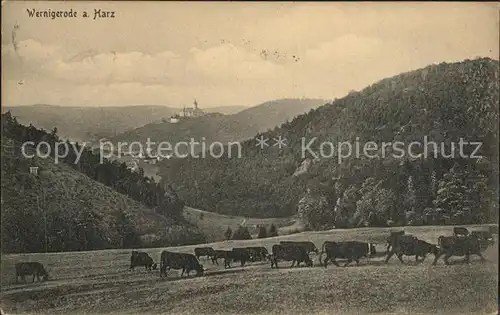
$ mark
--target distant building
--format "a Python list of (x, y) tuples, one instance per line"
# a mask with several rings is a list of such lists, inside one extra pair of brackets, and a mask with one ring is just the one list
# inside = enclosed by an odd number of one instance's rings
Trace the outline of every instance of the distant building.
[(205, 112), (199, 108), (196, 99), (194, 101), (194, 107), (184, 107), (182, 111), (177, 115), (180, 117), (199, 117), (205, 115)]

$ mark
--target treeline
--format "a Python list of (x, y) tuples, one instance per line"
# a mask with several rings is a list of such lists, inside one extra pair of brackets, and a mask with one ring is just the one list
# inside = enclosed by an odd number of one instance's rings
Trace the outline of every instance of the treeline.
[[(247, 240), (252, 239), (250, 232), (248, 227), (239, 225), (237, 229), (233, 233), (233, 231), (229, 226), (224, 234), (225, 240)], [(273, 224), (271, 224), (268, 230), (265, 225), (258, 225), (258, 233), (257, 238), (262, 239), (260, 238), (265, 238), (278, 236), (278, 231), (277, 227)]]
[[(386, 79), (287, 122), (271, 131), (261, 134), (265, 138), (286, 138), (286, 147), (279, 149), (271, 145), (261, 150), (252, 139), (242, 143), (242, 158), (173, 159), (161, 164), (161, 176), (175, 183), (181, 198), (190, 201), (190, 206), (227, 214), (257, 217), (280, 217), (298, 215), (312, 229), (339, 227), (400, 225), (409, 224), (458, 224), (495, 222), (498, 218), (498, 144), (499, 62), (486, 58), (450, 64), (442, 63)], [(356, 140), (362, 148), (369, 140), (378, 144), (378, 150), (368, 152), (379, 158), (350, 156), (339, 163), (337, 157), (315, 156), (306, 151), (306, 160), (302, 155), (302, 137), (308, 142), (316, 138), (310, 148), (318, 156), (321, 143), (331, 142), (336, 150), (341, 142), (351, 142), (354, 152)], [(407, 154), (402, 157), (393, 156), (388, 148), (383, 156), (381, 143), (403, 142), (407, 147), (412, 141), (424, 142), (424, 136), (438, 145), (437, 152), (430, 145), (428, 157), (412, 158)], [(481, 159), (459, 157), (459, 140), (483, 143), (474, 154)], [(477, 149), (475, 145), (464, 146), (464, 152), (468, 157)], [(413, 146), (413, 154), (423, 153), (423, 147)]]

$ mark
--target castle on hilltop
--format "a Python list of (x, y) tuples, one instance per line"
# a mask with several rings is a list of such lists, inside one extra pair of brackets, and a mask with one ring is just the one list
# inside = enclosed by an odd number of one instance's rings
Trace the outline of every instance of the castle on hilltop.
[(204, 116), (206, 113), (198, 107), (198, 104), (195, 98), (194, 103), (194, 107), (188, 107), (184, 106), (182, 110), (178, 113), (173, 116), (170, 117), (170, 123), (177, 123), (183, 118), (188, 118)]
[(194, 101), (194, 107), (186, 107), (184, 106), (182, 111), (178, 113), (179, 117), (197, 117), (205, 115), (205, 112), (199, 108), (196, 99)]

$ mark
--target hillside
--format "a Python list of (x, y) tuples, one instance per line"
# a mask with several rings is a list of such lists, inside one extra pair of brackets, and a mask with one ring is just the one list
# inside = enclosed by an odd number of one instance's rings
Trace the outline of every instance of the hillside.
[[(261, 136), (271, 139), (281, 136), (287, 139), (287, 146), (281, 149), (272, 145), (261, 150), (253, 140), (243, 142), (243, 158), (203, 159), (183, 159), (171, 160), (162, 165), (159, 173), (162, 177), (175, 183), (178, 193), (190, 206), (220, 213), (256, 217), (299, 216), (311, 223), (311, 228), (320, 229), (343, 226), (402, 224), (427, 224), (478, 223), (495, 221), (498, 217), (496, 188), (498, 184), (498, 61), (487, 59), (476, 59), (452, 64), (442, 63), (382, 80), (362, 90), (302, 115)], [(457, 146), (460, 138), (470, 141), (480, 141), (484, 145), (474, 154), (483, 156), (481, 160), (470, 158), (444, 157), (430, 147), (428, 159), (397, 155), (396, 148), (382, 156), (381, 143), (400, 141), (407, 145), (413, 141), (423, 142), (424, 136), (437, 143), (442, 143), (445, 154), (449, 154), (453, 141)], [(357, 139), (362, 152), (365, 142), (374, 141), (379, 147), (374, 151), (380, 158), (358, 157), (345, 158), (339, 163), (337, 154), (330, 152), (332, 146), (337, 149), (342, 141), (351, 141), (353, 155)], [(302, 141), (314, 143), (302, 155)], [(329, 145), (323, 147), (323, 155), (319, 156), (319, 145), (322, 141)], [(464, 148), (464, 153), (471, 154), (475, 147)]]
[[(61, 163), (56, 164), (50, 157), (46, 159), (39, 158), (27, 159), (22, 156), (19, 144), (8, 138), (2, 137), (1, 167), (2, 177), (1, 185), (2, 197), (2, 252), (21, 252), (62, 251), (160, 246), (168, 244), (194, 243), (203, 242), (204, 238), (197, 228), (182, 219), (174, 220), (156, 212), (144, 204), (122, 194), (111, 188), (84, 175), (68, 165)], [(30, 173), (30, 167), (38, 167), (38, 175)]]
[[(319, 99), (310, 99), (304, 98), (302, 99), (284, 99), (269, 101), (241, 111), (231, 116), (231, 121), (233, 121), (239, 125), (246, 125), (251, 126), (255, 133), (259, 132), (263, 132), (273, 128), (285, 122), (290, 121), (297, 116), (327, 103), (327, 100)], [(249, 136), (253, 136), (256, 134), (252, 134)]]
[(173, 124), (169, 122), (153, 123), (128, 131), (113, 137), (109, 140), (113, 143), (139, 141), (145, 144), (148, 138), (155, 142), (167, 141), (173, 144), (182, 141), (189, 141), (192, 137), (197, 141), (201, 141), (203, 137), (208, 145), (216, 140), (225, 143), (231, 141), (241, 141), (252, 137), (259, 132), (263, 132), (291, 119), (296, 116), (309, 110), (325, 103), (326, 101), (318, 99), (284, 99), (264, 103), (244, 110), (232, 115), (223, 115), (219, 113), (212, 113), (205, 116), (183, 120), (179, 123)]
[(248, 106), (217, 106), (215, 107), (203, 108), (204, 111), (210, 113), (220, 113), (226, 115), (231, 115), (237, 113), (246, 109), (248, 109)]

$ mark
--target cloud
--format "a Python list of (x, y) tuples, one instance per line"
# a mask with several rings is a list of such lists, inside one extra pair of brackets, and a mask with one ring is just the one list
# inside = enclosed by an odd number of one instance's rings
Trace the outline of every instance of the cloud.
[[(165, 51), (154, 54), (147, 54), (139, 51), (119, 52), (107, 52), (101, 53), (91, 50), (73, 54), (63, 51), (60, 47), (43, 45), (31, 38), (20, 42), (18, 52), (22, 59), (17, 66), (32, 67), (33, 71), (41, 71), (47, 76), (56, 80), (69, 81), (81, 84), (139, 83), (147, 85), (156, 85), (189, 84), (201, 80), (217, 80), (221, 82), (229, 82), (237, 80), (255, 80), (270, 79), (276, 76), (282, 70), (281, 66), (265, 60), (257, 54), (231, 44), (224, 44), (203, 49), (193, 48), (184, 58), (171, 51)], [(16, 53), (12, 47), (4, 52), (11, 63), (15, 63)]]
[(270, 61), (265, 60), (262, 56), (231, 44), (223, 44), (203, 50), (196, 48), (191, 49), (192, 58), (195, 69), (200, 70), (203, 74), (212, 78), (225, 80), (270, 80), (277, 76), (283, 67)]
[[(6, 16), (11, 26), (18, 20), (22, 28), (17, 32), (19, 50), (15, 52), (9, 36), (2, 37), (2, 77), (6, 85), (6, 100), (11, 104), (45, 103), (67, 105), (86, 105), (165, 104), (175, 106), (190, 103), (195, 96), (201, 104), (222, 105), (249, 105), (282, 97), (340, 97), (352, 89), (360, 89), (383, 78), (438, 62), (455, 62), (480, 55), (498, 58), (498, 10), (496, 5), (470, 4), (452, 5), (441, 3), (416, 4), (296, 3), (274, 3), (251, 6), (235, 3), (194, 9), (197, 5), (174, 6), (167, 15), (154, 7), (140, 6), (145, 14), (137, 15), (138, 8), (131, 7), (120, 12), (121, 18), (108, 25), (80, 20), (70, 22), (62, 20), (46, 21), (25, 18), (25, 7), (20, 5), (17, 15)], [(117, 37), (108, 27), (121, 31)], [(269, 56), (261, 56), (262, 50), (268, 50)], [(129, 20), (138, 18), (137, 23), (130, 24)]]
[(117, 83), (136, 82), (146, 84), (158, 84), (163, 83), (168, 84), (174, 81), (182, 68), (182, 59), (173, 52), (168, 51), (153, 55), (132, 51), (133, 52), (118, 53), (114, 52), (108, 53), (101, 53), (84, 57), (80, 60), (68, 62), (63, 60), (57, 60), (50, 64), (50, 70), (55, 78), (66, 80), (70, 80), (81, 83), (103, 83), (108, 84)]
[(377, 53), (382, 49), (383, 45), (382, 41), (378, 38), (372, 37), (358, 36), (354, 34), (349, 34), (336, 38), (335, 40), (319, 44), (317, 48), (307, 50), (305, 56), (306, 60), (318, 63), (341, 62), (359, 61), (363, 59), (371, 56)]

